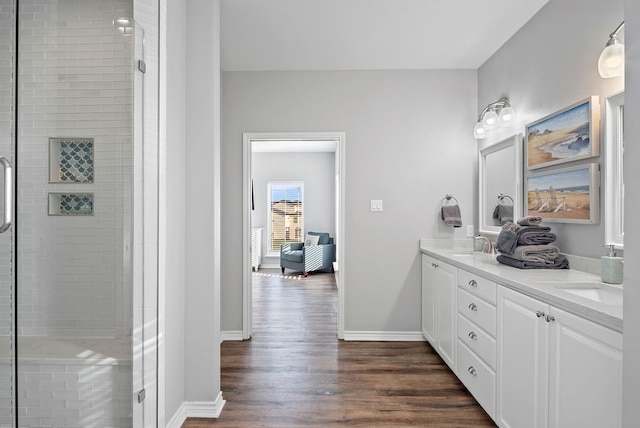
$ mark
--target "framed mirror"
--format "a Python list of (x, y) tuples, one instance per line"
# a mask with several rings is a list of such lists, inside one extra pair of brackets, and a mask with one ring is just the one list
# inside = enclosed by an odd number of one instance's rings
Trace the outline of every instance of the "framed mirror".
[(624, 91), (608, 98), (606, 104), (606, 115), (605, 142), (606, 146), (605, 183), (605, 245), (614, 245), (616, 249), (624, 249), (624, 184), (623, 175), (624, 153)]
[(479, 234), (498, 235), (502, 225), (508, 221), (514, 221), (522, 216), (523, 172), (523, 134), (517, 134), (479, 150)]

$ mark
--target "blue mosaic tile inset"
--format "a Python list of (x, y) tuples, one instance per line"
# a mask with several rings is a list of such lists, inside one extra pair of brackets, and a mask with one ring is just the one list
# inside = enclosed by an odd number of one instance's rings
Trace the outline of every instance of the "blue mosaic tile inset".
[[(94, 195), (91, 193), (71, 193), (67, 194), (61, 193), (59, 194), (50, 194), (50, 198), (53, 197), (53, 201), (50, 202), (50, 215), (93, 215), (93, 211)], [(51, 207), (52, 202), (56, 205)]]
[(52, 139), (51, 144), (58, 144), (59, 147), (57, 151), (58, 159), (58, 170), (56, 176), (58, 182), (71, 182), (75, 183), (82, 182), (94, 182), (94, 143), (93, 138), (84, 139), (78, 138), (70, 138), (66, 139), (60, 138), (58, 139)]

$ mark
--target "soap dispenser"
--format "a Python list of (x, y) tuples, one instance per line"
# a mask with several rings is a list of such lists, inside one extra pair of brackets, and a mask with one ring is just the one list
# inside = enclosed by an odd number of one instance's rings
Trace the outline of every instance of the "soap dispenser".
[(608, 256), (601, 256), (601, 278), (603, 282), (613, 284), (623, 284), (623, 265), (624, 261), (622, 257), (617, 257), (613, 244), (611, 244), (609, 249)]

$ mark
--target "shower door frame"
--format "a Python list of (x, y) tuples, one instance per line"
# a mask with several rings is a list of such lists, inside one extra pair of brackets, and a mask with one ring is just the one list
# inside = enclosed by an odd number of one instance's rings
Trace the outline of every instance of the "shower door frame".
[[(150, 135), (143, 135), (140, 142), (134, 129), (134, 145), (141, 145), (147, 159), (139, 164), (144, 166), (140, 179), (136, 184), (142, 190), (135, 198), (135, 204), (141, 203), (144, 208), (141, 227), (147, 230), (147, 235), (142, 237), (142, 241), (134, 241), (134, 246), (140, 250), (140, 264), (137, 268), (153, 275), (143, 276), (142, 289), (149, 295), (134, 308), (134, 316), (140, 316), (138, 325), (148, 332), (145, 343), (137, 344), (142, 350), (136, 350), (134, 345), (134, 376), (140, 376), (146, 388), (146, 399), (142, 397), (139, 390), (133, 390), (131, 395), (134, 405), (132, 420), (134, 426), (142, 420), (145, 427), (157, 426), (158, 418), (158, 265), (158, 223), (159, 195), (158, 191), (159, 139), (157, 134), (159, 117), (157, 88), (158, 70), (159, 62), (149, 62), (146, 72), (151, 78), (147, 87), (142, 86), (143, 96), (142, 103), (148, 107), (140, 112), (134, 109), (133, 113), (136, 118), (134, 127), (140, 125), (151, 129)], [(9, 228), (11, 253), (10, 266), (11, 272), (10, 285), (12, 299), (12, 313), (8, 322), (12, 338), (11, 373), (12, 409), (11, 422), (13, 427), (19, 426), (19, 399), (18, 380), (20, 362), (18, 352), (19, 331), (18, 314), (18, 289), (19, 282), (17, 264), (18, 186), (18, 164), (20, 132), (19, 108), (20, 62), (20, 0), (9, 0), (13, 6), (12, 47), (14, 49), (12, 66), (13, 78), (10, 84), (12, 92), (8, 98), (12, 111), (9, 115), (11, 132), (7, 143), (13, 165), (13, 227)], [(141, 12), (141, 20), (146, 26), (149, 22), (157, 24), (152, 26), (153, 38), (158, 38), (157, 23), (158, 3), (153, 0), (132, 0), (134, 14)], [(134, 319), (134, 330), (137, 323)], [(152, 56), (151, 61), (157, 60)]]

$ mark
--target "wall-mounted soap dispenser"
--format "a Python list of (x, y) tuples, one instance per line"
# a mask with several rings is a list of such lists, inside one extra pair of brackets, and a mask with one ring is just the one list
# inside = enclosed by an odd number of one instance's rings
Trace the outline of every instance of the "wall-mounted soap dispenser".
[(601, 278), (603, 282), (613, 284), (623, 284), (623, 269), (624, 259), (621, 257), (617, 257), (613, 244), (611, 244), (609, 249), (608, 256), (601, 256)]

